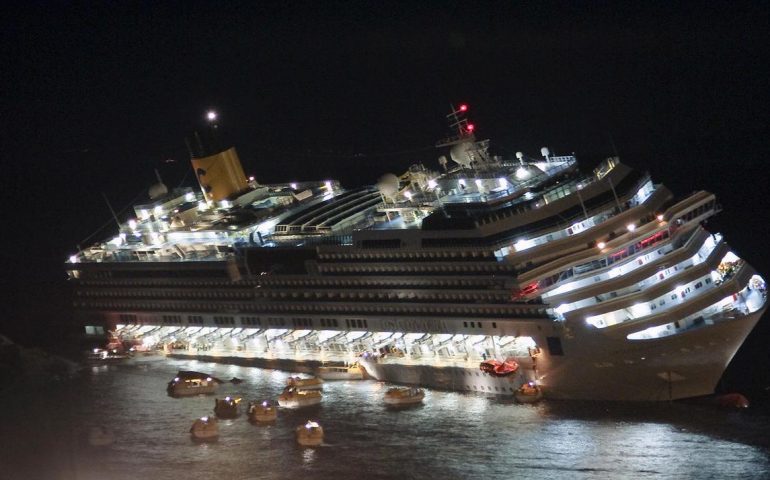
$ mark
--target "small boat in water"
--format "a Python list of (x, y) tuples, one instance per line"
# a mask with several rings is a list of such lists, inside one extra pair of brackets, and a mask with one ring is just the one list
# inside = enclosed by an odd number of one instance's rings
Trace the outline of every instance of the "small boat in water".
[(241, 401), (241, 398), (227, 396), (223, 399), (216, 399), (215, 404), (214, 411), (217, 417), (223, 419), (229, 419), (236, 418), (239, 414), (239, 410), (238, 406)]
[(286, 387), (283, 392), (278, 398), (278, 405), (285, 408), (300, 408), (319, 404), (322, 400), (322, 395), (320, 391), (316, 390), (300, 390), (294, 387)]
[(174, 397), (187, 396), (192, 396), (202, 394), (212, 394), (216, 392), (218, 385), (221, 381), (207, 374), (193, 371), (179, 371), (174, 379), (167, 384), (167, 394)]
[(296, 428), (296, 436), (298, 444), (304, 446), (318, 446), (322, 444), (324, 435), (323, 429), (317, 422), (309, 420), (307, 423)]
[(128, 354), (115, 349), (107, 349), (95, 348), (87, 353), (86, 360), (90, 363), (116, 363), (124, 361), (132, 357)]
[(219, 436), (218, 424), (215, 418), (207, 416), (195, 420), (190, 430), (191, 438), (195, 441), (216, 441)]
[(726, 408), (742, 409), (750, 407), (750, 401), (743, 395), (739, 393), (729, 393), (715, 397), (714, 401), (719, 407)]
[(277, 418), (277, 409), (273, 403), (267, 400), (260, 402), (250, 402), (248, 408), (248, 416), (250, 421), (261, 423), (274, 422)]
[(365, 369), (357, 362), (351, 365), (345, 366), (323, 366), (318, 368), (316, 373), (322, 380), (361, 380), (365, 378)]
[(411, 387), (394, 387), (387, 390), (384, 396), (384, 402), (388, 405), (412, 405), (422, 403), (424, 396), (424, 392), (422, 389)]
[(542, 390), (533, 382), (528, 382), (521, 385), (521, 387), (514, 392), (514, 398), (520, 403), (535, 403), (542, 398)]
[(517, 362), (514, 359), (510, 358), (502, 362), (493, 359), (484, 361), (480, 363), (480, 370), (491, 375), (501, 377), (510, 375), (516, 372), (519, 366)]
[(319, 390), (323, 388), (323, 381), (319, 378), (315, 377), (307, 378), (293, 377), (289, 377), (287, 381), (287, 386), (295, 388), (298, 390)]

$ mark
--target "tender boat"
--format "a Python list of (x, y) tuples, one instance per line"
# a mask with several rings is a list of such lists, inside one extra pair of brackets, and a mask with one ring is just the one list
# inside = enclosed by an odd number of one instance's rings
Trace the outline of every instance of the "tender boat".
[(297, 408), (315, 405), (319, 404), (322, 400), (322, 395), (320, 391), (316, 390), (299, 390), (293, 387), (287, 387), (278, 398), (278, 402), (279, 406), (287, 408)]
[(229, 419), (236, 418), (239, 414), (239, 410), (238, 406), (241, 401), (241, 398), (227, 396), (223, 399), (216, 399), (214, 411), (217, 417), (223, 419)]
[(361, 380), (365, 378), (365, 369), (358, 362), (347, 366), (323, 366), (318, 368), (316, 373), (322, 380)]
[(323, 388), (323, 380), (319, 378), (315, 377), (308, 378), (290, 377), (287, 381), (287, 386), (295, 388), (298, 390), (319, 390)]
[(493, 359), (481, 362), (480, 366), (480, 370), (486, 373), (499, 377), (511, 375), (517, 371), (519, 367), (518, 363), (513, 359), (509, 358), (502, 362)]
[(514, 396), (516, 400), (521, 403), (534, 403), (538, 401), (542, 398), (542, 390), (533, 382), (529, 382), (522, 384), (522, 386), (514, 392)]
[(86, 360), (91, 363), (112, 363), (121, 362), (132, 357), (128, 354), (115, 349), (107, 349), (95, 348), (87, 353)]
[(186, 396), (191, 396), (201, 394), (211, 394), (215, 393), (220, 382), (219, 380), (204, 373), (189, 371), (179, 371), (174, 379), (167, 384), (167, 393), (171, 396), (175, 397)]
[(216, 441), (219, 436), (218, 423), (214, 417), (207, 416), (197, 419), (193, 424), (190, 430), (191, 438), (195, 441)]
[(113, 444), (115, 440), (113, 434), (106, 428), (102, 426), (96, 426), (89, 429), (87, 439), (89, 445), (95, 447), (100, 447), (107, 446)]
[(273, 403), (267, 400), (260, 403), (254, 402), (250, 402), (248, 408), (248, 416), (250, 421), (261, 423), (274, 422), (277, 418), (277, 409)]
[(296, 428), (296, 436), (298, 444), (305, 446), (318, 446), (322, 444), (324, 434), (323, 429), (317, 422), (309, 420), (307, 423)]
[(384, 402), (388, 405), (411, 405), (421, 403), (424, 397), (424, 392), (422, 389), (411, 387), (394, 387), (387, 390), (384, 396)]

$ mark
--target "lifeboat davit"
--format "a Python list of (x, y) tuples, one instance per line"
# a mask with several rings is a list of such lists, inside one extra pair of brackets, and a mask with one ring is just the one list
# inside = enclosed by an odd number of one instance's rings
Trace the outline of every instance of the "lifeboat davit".
[(509, 358), (502, 362), (493, 359), (484, 361), (480, 363), (480, 370), (491, 375), (502, 377), (510, 375), (516, 372), (519, 367), (518, 363), (514, 360)]

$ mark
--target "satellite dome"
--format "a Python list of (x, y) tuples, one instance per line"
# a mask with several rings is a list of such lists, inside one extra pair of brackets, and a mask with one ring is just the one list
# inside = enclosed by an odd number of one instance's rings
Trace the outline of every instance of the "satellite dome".
[(168, 189), (162, 181), (159, 171), (156, 168), (155, 172), (158, 182), (152, 185), (149, 189), (148, 193), (149, 197), (153, 200), (164, 196), (168, 193)]
[(154, 200), (155, 199), (160, 198), (164, 196), (168, 193), (168, 188), (161, 182), (159, 182), (154, 184), (150, 187), (148, 192), (150, 199)]
[(474, 143), (465, 141), (457, 144), (453, 146), (450, 152), (450, 156), (453, 161), (465, 168), (470, 168), (471, 164), (474, 160)]
[(381, 194), (385, 196), (390, 197), (398, 191), (399, 185), (399, 178), (395, 174), (390, 173), (382, 175), (377, 183), (377, 187)]

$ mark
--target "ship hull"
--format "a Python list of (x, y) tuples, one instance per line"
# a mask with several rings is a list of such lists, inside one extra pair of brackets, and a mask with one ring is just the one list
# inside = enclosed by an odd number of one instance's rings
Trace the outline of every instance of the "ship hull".
[[(512, 396), (524, 382), (537, 381), (545, 398), (573, 400), (640, 401), (666, 401), (712, 394), (730, 361), (763, 313), (763, 308), (757, 312), (722, 323), (664, 338), (640, 341), (618, 340), (614, 342), (603, 336), (576, 336), (564, 344), (565, 356), (542, 355), (534, 360), (528, 357), (515, 358), (521, 368), (509, 376), (500, 377), (483, 372), (473, 363), (441, 360), (430, 363), (408, 358), (364, 359), (361, 363), (370, 377), (385, 382), (445, 390), (508, 396)], [(315, 360), (284, 358), (261, 358), (258, 352), (245, 352), (237, 356), (198, 355), (193, 352), (177, 352), (170, 356), (177, 358), (194, 358), (200, 360), (290, 371), (309, 371), (321, 364)]]

